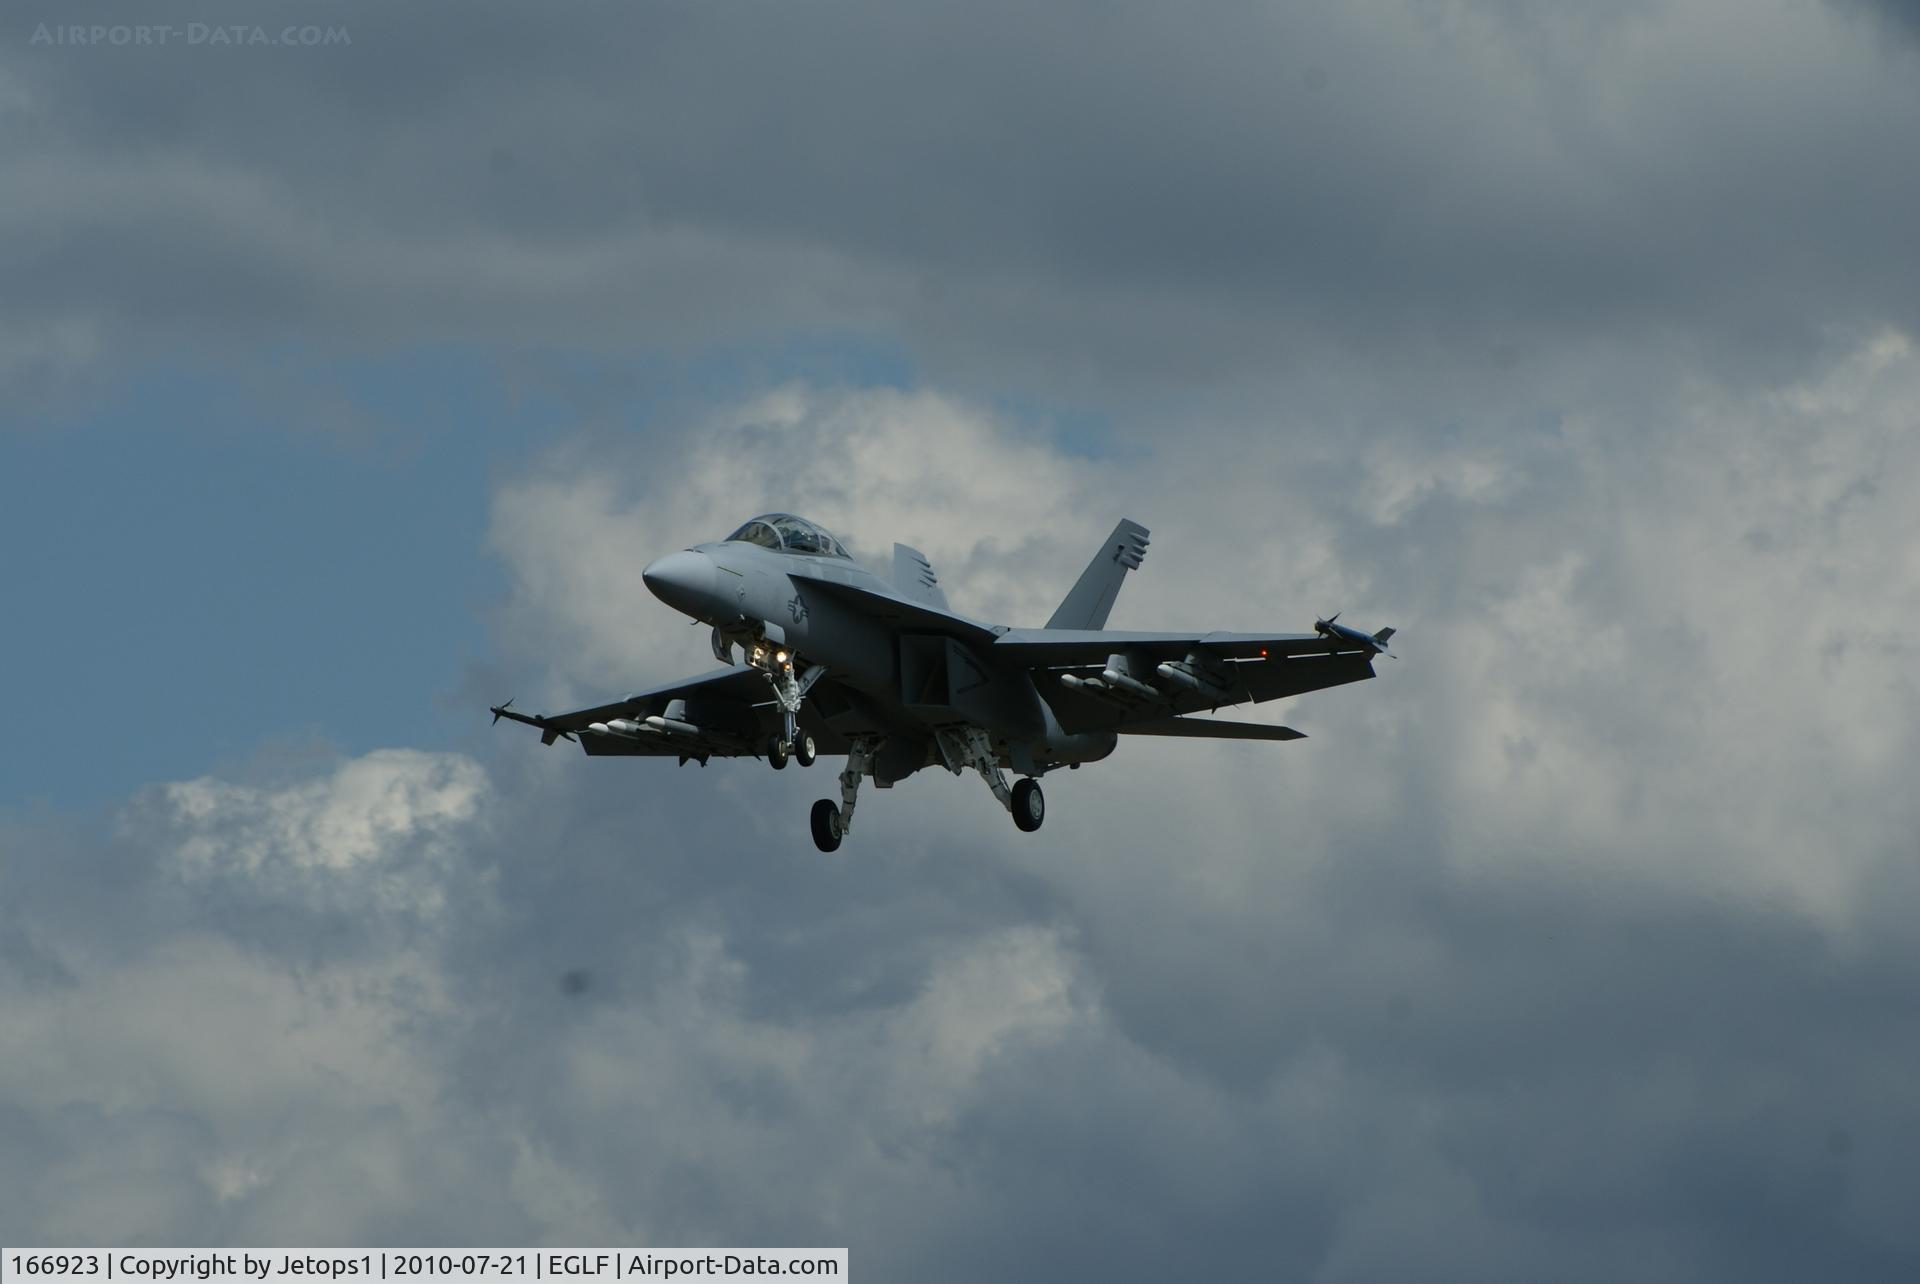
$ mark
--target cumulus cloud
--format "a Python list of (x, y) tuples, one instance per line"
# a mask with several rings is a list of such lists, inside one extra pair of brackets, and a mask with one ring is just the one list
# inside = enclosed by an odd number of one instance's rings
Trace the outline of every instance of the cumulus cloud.
[(573, 422), (493, 494), (487, 541), (506, 578), (485, 622), (522, 705), (593, 700), (705, 668), (706, 642), (644, 591), (642, 565), (769, 508), (807, 513), (883, 564), (896, 538), (927, 552), (959, 609), (1011, 624), (1041, 621), (1117, 516), (1146, 522), (1154, 549), (1118, 603), (1117, 626), (1305, 629), (1320, 612), (1403, 632), (1378, 681), (1259, 710), (1311, 733), (1287, 746), (1133, 743), (1093, 770), (1049, 776), (1049, 825), (1018, 837), (976, 781), (928, 773), (865, 801), (857, 840), (822, 857), (803, 830), (822, 772), (590, 760), (503, 726), (454, 746), (382, 749), (288, 775), (238, 768), (142, 790), (106, 822), (0, 812), (0, 1239), (178, 1242), (826, 1242), (883, 1278), (1162, 1278), (1172, 1262), (1303, 1279), (1910, 1279), (1920, 1131), (1912, 1013), (1916, 610), (1914, 208), (1912, 57), (1851, 6), (1508, 4), (1224, 10), (1200, 24), (1152, 6), (969, 11), (909, 24), (867, 4), (767, 5), (751, 21), (714, 6), (623, 9), (586, 40), (549, 16), (476, 3), (458, 19), (350, 5), (351, 48), (307, 57), (12, 47), (0, 52), (0, 127), (22, 194), (5, 208), (0, 376), (10, 394), (57, 390), (137, 355), (293, 340), (321, 353), (455, 343), (592, 360), (820, 334), (897, 342), (915, 374), (893, 389), (798, 380), (695, 398), (630, 431)]
[(208, 778), (166, 785), (159, 791), (164, 813), (183, 831), (176, 858), (190, 874), (215, 874), (227, 871), (256, 875), (271, 864), (347, 878), (361, 873), (418, 834), (436, 835), (473, 817), (482, 785), (477, 765), (458, 757), (403, 750), (386, 750), (344, 764), (329, 778), (277, 789), (229, 784)]
[(1287, 625), (1279, 610), (1403, 608), (1407, 658), (1372, 685), (1318, 694), (1285, 711), (1314, 738), (1284, 747), (1134, 744), (1096, 770), (1055, 777), (1049, 827), (1019, 841), (976, 782), (921, 776), (871, 800), (858, 842), (820, 857), (799, 824), (818, 773), (600, 762), (498, 733), (489, 758), (386, 749), (293, 779), (178, 781), (132, 799), (107, 837), (19, 819), (7, 831), (0, 965), (13, 1020), (0, 1070), (9, 1238), (79, 1236), (78, 1207), (115, 1239), (842, 1241), (887, 1275), (1155, 1273), (1176, 1253), (1335, 1281), (1424, 1268), (1485, 1278), (1788, 1277), (1822, 1267), (1890, 1278), (1919, 1251), (1905, 1218), (1920, 1105), (1889, 1066), (1917, 1053), (1902, 996), (1920, 964), (1893, 904), (1912, 891), (1911, 808), (1896, 788), (1915, 725), (1899, 668), (1912, 595), (1911, 422), (1920, 356), (1889, 332), (1809, 380), (1766, 393), (1706, 384), (1665, 408), (1671, 439), (1658, 455), (1612, 450), (1615, 425), (1600, 411), (1507, 450), (1464, 425), (1459, 443), (1384, 435), (1366, 452), (1330, 451), (1304, 424), (1246, 451), (1198, 507), (1187, 453), (1092, 462), (961, 396), (789, 386), (697, 419), (669, 447), (586, 436), (500, 488), (491, 540), (511, 575), (495, 619), (509, 658), (597, 698), (618, 669), (698, 669), (704, 644), (625, 579), (646, 558), (777, 503), (832, 522), (870, 552), (903, 535), (931, 553), (958, 601), (988, 614), (1045, 609), (1118, 507), (1155, 524), (1155, 550), (1122, 599), (1128, 624)]
[[(1910, 433), (1917, 367), (1909, 342), (1878, 335), (1814, 378), (1761, 392), (1705, 383), (1662, 407), (1662, 449), (1616, 448), (1632, 437), (1602, 409), (1504, 447), (1469, 427), (1449, 443), (1384, 435), (1368, 452), (1339, 454), (1302, 425), (1208, 479), (1208, 506), (1176, 505), (1162, 524), (1149, 503), (1202, 492), (1198, 469), (1174, 446), (1127, 469), (1057, 457), (1093, 494), (1156, 525), (1155, 550), (1122, 599), (1127, 624), (1273, 626), (1280, 605), (1409, 609), (1404, 661), (1374, 686), (1324, 693), (1286, 713), (1315, 734), (1278, 759), (1237, 746), (1131, 744), (1098, 771), (1050, 781), (1057, 801), (1048, 831), (1008, 847), (1003, 820), (970, 783), (915, 779), (863, 812), (865, 838), (828, 865), (891, 882), (950, 873), (939, 861), (987, 862), (979, 881), (953, 884), (969, 935), (1013, 913), (1016, 922), (1069, 925), (1076, 979), (1065, 992), (1097, 994), (1046, 1057), (1089, 1057), (1079, 1088), (1105, 1104), (1061, 1146), (1099, 1150), (1092, 1129), (1114, 1127), (1135, 1057), (1165, 1067), (1154, 1108), (1220, 1110), (1250, 1128), (1271, 1095), (1307, 1094), (1269, 1143), (1342, 1126), (1349, 1112), (1406, 1121), (1376, 1165), (1279, 1166), (1261, 1179), (1340, 1191), (1322, 1220), (1301, 1225), (1328, 1279), (1434, 1253), (1445, 1227), (1487, 1273), (1523, 1276), (1565, 1259), (1571, 1235), (1596, 1261), (1670, 1262), (1675, 1273), (1749, 1269), (1729, 1240), (1757, 1214), (1763, 1191), (1734, 1177), (1756, 1163), (1811, 1202), (1773, 1244), (1783, 1263), (1835, 1254), (1874, 1274), (1912, 1247), (1884, 1211), (1914, 1176), (1851, 1149), (1861, 1131), (1903, 1136), (1912, 1106), (1869, 1068), (1905, 1037), (1885, 1023), (1897, 981), (1913, 964), (1882, 908), (1910, 880), (1913, 817), (1895, 780), (1913, 751), (1910, 684), (1900, 675), (1911, 586), (1905, 551), (1915, 542), (1897, 481), (1915, 474)], [(803, 848), (795, 791), (735, 776), (701, 778), (725, 805), (769, 813), (755, 841)], [(738, 980), (763, 1003), (798, 1002), (792, 960), (842, 979), (819, 953), (794, 943), (756, 943)], [(1000, 1133), (1030, 1084), (965, 1117), (969, 1157), (1016, 1173), (1047, 1165)], [(1677, 1238), (1651, 1228), (1719, 1182), (1743, 1211), (1684, 1214)], [(744, 407), (695, 437), (750, 460), (738, 426), (762, 416)], [(937, 437), (910, 413), (881, 459), (933, 452)], [(976, 409), (983, 460), (1019, 441), (1018, 429)], [(1668, 1164), (1657, 1205), (1628, 1196), (1643, 1164)], [(629, 465), (633, 512), (674, 482)], [(1617, 1211), (1571, 1230), (1550, 1209), (1603, 1203)], [(847, 493), (866, 493), (863, 450), (839, 457)], [(859, 445), (862, 417), (825, 415), (825, 434)], [(835, 519), (873, 543), (883, 506)], [(699, 913), (759, 918), (733, 891)], [(1489, 1085), (1519, 1077), (1525, 1097), (1504, 1112)], [(1177, 1167), (1190, 1152), (1169, 1141), (1141, 1163)], [(1830, 1040), (1849, 1052), (1820, 1061), (1786, 1050)], [(985, 489), (1008, 483), (992, 469), (957, 471)], [(861, 925), (859, 955), (896, 949)], [(866, 398), (787, 390), (816, 405)], [(1547, 1195), (1524, 1192), (1540, 1173), (1559, 1174)]]
[[(951, 1137), (997, 1059), (1048, 1044), (1091, 1011), (1072, 991), (1077, 968), (1054, 931), (1014, 924), (942, 947), (900, 1002), (828, 1012), (756, 1010), (748, 968), (733, 950), (736, 925), (698, 926), (666, 907), (613, 986), (584, 990), (576, 1004), (495, 965), (478, 984), (462, 964), (523, 930), (550, 933), (555, 923), (504, 904), (447, 917), (435, 933), (387, 932), (370, 941), (341, 942), (327, 894), (362, 888), (355, 913), (384, 913), (383, 874), (406, 868), (413, 901), (456, 899), (461, 885), (524, 878), (505, 859), (534, 832), (527, 814), (499, 846), (479, 807), (491, 788), (479, 765), (454, 756), (387, 750), (343, 762), (326, 775), (266, 790), (207, 779), (164, 786), (128, 811), (122, 837), (144, 857), (135, 876), (84, 894), (164, 906), (183, 880), (192, 905), (177, 922), (110, 943), (82, 912), (59, 926), (57, 977), (9, 966), (0, 1120), (9, 1136), (7, 1236), (97, 1241), (457, 1242), (477, 1236), (569, 1240), (596, 1231), (622, 1240), (729, 1240), (785, 1222), (799, 1240), (846, 1239), (865, 1191), (890, 1168), (924, 1189), (942, 1184), (932, 1153)], [(213, 878), (244, 892), (274, 930), (262, 933), (201, 900)], [(46, 872), (31, 848), (15, 847), (5, 873), (30, 880)]]
[(704, 770), (602, 762), (497, 734), (490, 765), (460, 754), (385, 749), (292, 778), (176, 781), (131, 799), (108, 835), (17, 819), (8, 830), (0, 956), (11, 1018), (1, 1079), (12, 1239), (80, 1236), (76, 1208), (117, 1239), (625, 1239), (849, 1241), (885, 1269), (922, 1275), (1014, 1260), (967, 1244), (1017, 1244), (1061, 1270), (1095, 1226), (1122, 1274), (1207, 1227), (1212, 1261), (1263, 1254), (1279, 1206), (1299, 1273), (1341, 1280), (1439, 1259), (1482, 1276), (1525, 1277), (1575, 1258), (1612, 1278), (1626, 1261), (1682, 1276), (1755, 1270), (1735, 1245), (1766, 1220), (1765, 1262), (1846, 1261), (1867, 1277), (1907, 1257), (1913, 1094), (1874, 1069), (1914, 1054), (1899, 997), (1917, 964), (1893, 905), (1911, 889), (1913, 691), (1901, 668), (1913, 606), (1912, 428), (1920, 355), (1890, 331), (1801, 383), (1761, 393), (1707, 384), (1665, 408), (1669, 439), (1658, 454), (1615, 450), (1618, 426), (1600, 409), (1508, 450), (1464, 426), (1458, 442), (1383, 435), (1365, 452), (1332, 452), (1304, 425), (1245, 451), (1196, 508), (1196, 466), (1177, 443), (1137, 461), (1087, 460), (960, 396), (789, 386), (698, 419), (670, 447), (586, 437), (500, 489), (491, 539), (511, 575), (496, 621), (513, 662), (591, 697), (702, 664), (703, 644), (630, 580), (644, 559), (776, 504), (832, 521), (869, 553), (904, 535), (933, 555), (958, 603), (1020, 620), (1047, 608), (1118, 508), (1156, 524), (1155, 550), (1122, 599), (1127, 624), (1283, 626), (1315, 609), (1402, 610), (1406, 658), (1369, 686), (1317, 694), (1284, 711), (1313, 738), (1283, 747), (1134, 744), (1096, 770), (1053, 778), (1050, 826), (1019, 843), (978, 784), (923, 775), (871, 800), (860, 839), (829, 859), (808, 850), (799, 818), (823, 780), (731, 763)]

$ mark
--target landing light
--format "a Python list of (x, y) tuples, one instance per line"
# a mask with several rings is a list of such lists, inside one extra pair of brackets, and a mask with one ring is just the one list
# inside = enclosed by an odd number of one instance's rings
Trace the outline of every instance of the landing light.
[(789, 658), (787, 652), (783, 650), (776, 652), (775, 658), (777, 663), (785, 664)]

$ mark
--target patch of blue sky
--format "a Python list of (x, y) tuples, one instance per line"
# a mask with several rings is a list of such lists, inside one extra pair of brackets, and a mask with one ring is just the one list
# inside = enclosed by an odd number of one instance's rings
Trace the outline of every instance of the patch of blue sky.
[[(0, 800), (86, 806), (150, 781), (191, 776), (277, 735), (317, 736), (347, 752), (440, 738), (445, 718), (431, 697), (480, 642), (474, 607), (498, 593), (495, 570), (482, 555), (492, 467), (520, 442), (520, 426), (496, 412), (476, 408), (459, 430), (382, 434), (364, 424), (329, 432), (308, 405), (286, 406), (301, 379), (156, 372), (129, 378), (117, 394), (65, 429), (14, 433), (0, 477), (0, 539), (6, 547), (11, 615), (4, 647), (10, 721), (23, 732), (0, 743)], [(382, 418), (432, 404), (448, 409), (444, 370), (339, 371), (332, 392)]]
[(289, 348), (128, 373), (90, 401), (7, 433), (0, 455), (0, 530), (7, 609), (0, 649), (10, 733), (0, 740), (0, 805), (37, 802), (63, 809), (93, 807), (153, 781), (191, 777), (248, 759), (262, 744), (308, 740), (348, 754), (396, 744), (438, 748), (465, 738), (469, 712), (447, 696), (489, 649), (483, 611), (505, 591), (485, 538), (493, 489), (559, 440), (609, 427), (645, 432), (687, 411), (799, 378), (819, 385), (909, 386), (914, 370), (903, 348), (853, 336), (789, 337), (678, 358), (448, 348), (349, 358)]

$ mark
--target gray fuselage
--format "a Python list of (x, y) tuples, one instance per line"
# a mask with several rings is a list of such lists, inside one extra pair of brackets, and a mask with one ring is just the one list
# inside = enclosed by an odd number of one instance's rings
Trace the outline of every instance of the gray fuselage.
[[(843, 553), (815, 555), (731, 540), (704, 543), (662, 558), (645, 568), (645, 583), (665, 604), (716, 629), (716, 649), (765, 641), (826, 669), (858, 706), (844, 711), (891, 728), (890, 743), (881, 758), (881, 779), (899, 779), (933, 760), (934, 730), (944, 726), (971, 725), (988, 733), (1003, 764), (1029, 774), (1106, 757), (1117, 743), (1111, 731), (1066, 732), (1026, 671), (997, 664), (984, 648), (926, 618), (925, 605)], [(939, 614), (988, 636), (1006, 631), (943, 610)], [(819, 715), (832, 726), (837, 710), (823, 707)], [(835, 585), (858, 592), (834, 593)]]

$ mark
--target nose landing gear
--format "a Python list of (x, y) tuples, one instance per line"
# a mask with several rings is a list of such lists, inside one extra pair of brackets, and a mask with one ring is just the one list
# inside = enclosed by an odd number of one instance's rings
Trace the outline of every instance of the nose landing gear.
[(812, 765), (817, 758), (817, 749), (813, 738), (799, 729), (798, 716), (807, 692), (827, 672), (823, 665), (809, 665), (803, 675), (797, 672), (798, 658), (786, 649), (761, 641), (747, 650), (746, 662), (766, 677), (772, 689), (775, 702), (781, 711), (782, 731), (768, 742), (766, 756), (770, 766), (777, 770), (785, 767), (790, 756), (803, 767)]
[(815, 739), (809, 734), (800, 731), (793, 740), (788, 740), (777, 735), (769, 739), (765, 748), (765, 754), (770, 766), (777, 770), (784, 769), (790, 759), (805, 767), (810, 766), (817, 760), (818, 754)]

